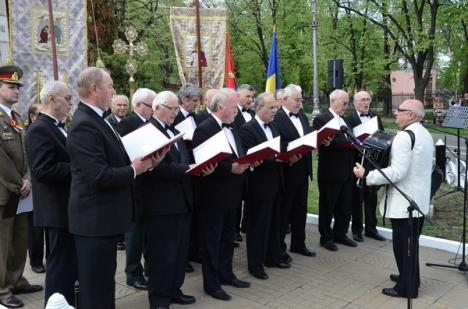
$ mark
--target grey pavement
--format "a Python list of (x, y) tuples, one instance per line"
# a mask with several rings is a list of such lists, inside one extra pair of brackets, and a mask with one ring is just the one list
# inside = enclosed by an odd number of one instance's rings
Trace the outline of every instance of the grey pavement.
[[(393, 283), (389, 279), (389, 274), (397, 272), (393, 256), (391, 240), (380, 242), (368, 238), (356, 248), (352, 248), (338, 245), (339, 252), (330, 252), (318, 246), (319, 238), (317, 225), (307, 224), (307, 244), (310, 249), (315, 249), (318, 256), (311, 258), (291, 253), (294, 260), (290, 269), (266, 268), (269, 280), (258, 280), (247, 273), (245, 241), (241, 243), (241, 247), (235, 250), (234, 263), (235, 272), (238, 278), (252, 282), (251, 288), (245, 289), (238, 289), (226, 286), (226, 291), (234, 297), (228, 302), (216, 300), (203, 293), (201, 269), (199, 264), (192, 263), (196, 272), (187, 275), (182, 289), (184, 293), (194, 295), (197, 300), (195, 304), (187, 306), (174, 305), (170, 308), (309, 308), (405, 308), (407, 299), (387, 297), (381, 293), (382, 288), (392, 287)], [(414, 308), (468, 308), (468, 284), (463, 274), (459, 270), (425, 266), (425, 262), (431, 262), (445, 264), (455, 257), (453, 253), (422, 247), (420, 251), (421, 285), (418, 298), (412, 301)], [(124, 252), (118, 251), (118, 267), (116, 275), (116, 303), (118, 309), (138, 309), (149, 308), (147, 293), (128, 287), (124, 271), (125, 257)], [(43, 308), (43, 292), (26, 295), (18, 295), (25, 303), (25, 308)], [(44, 284), (44, 275), (33, 274), (27, 265), (25, 275), (33, 284)]]

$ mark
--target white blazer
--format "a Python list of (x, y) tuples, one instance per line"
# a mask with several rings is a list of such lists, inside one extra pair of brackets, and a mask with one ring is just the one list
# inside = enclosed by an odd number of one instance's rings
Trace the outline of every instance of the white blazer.
[[(400, 189), (415, 201), (423, 213), (427, 214), (429, 210), (430, 199), (431, 179), (434, 145), (433, 139), (430, 133), (418, 122), (408, 125), (407, 130), (412, 130), (415, 136), (415, 144), (413, 149), (411, 149), (411, 136), (406, 132), (402, 131), (398, 132), (393, 141), (390, 154), (390, 162), (388, 167), (383, 169), (388, 178), (394, 182)], [(408, 213), (407, 208), (409, 204), (403, 196), (396, 190), (389, 185), (387, 192), (387, 210), (385, 216), (388, 218), (408, 218)], [(386, 184), (389, 182), (376, 170), (369, 172), (365, 182), (369, 185), (377, 185)], [(385, 195), (383, 195), (380, 205), (380, 213), (384, 215)], [(414, 217), (421, 215), (415, 211), (412, 212)]]

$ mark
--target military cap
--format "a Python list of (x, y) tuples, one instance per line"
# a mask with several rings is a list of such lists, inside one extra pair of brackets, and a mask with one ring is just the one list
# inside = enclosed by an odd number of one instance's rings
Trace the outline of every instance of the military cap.
[(15, 65), (6, 65), (4, 66), (0, 66), (0, 82), (15, 84), (19, 86), (20, 87), (24, 86), (23, 85), (20, 81), (21, 77), (23, 76), (23, 72), (21, 68)]

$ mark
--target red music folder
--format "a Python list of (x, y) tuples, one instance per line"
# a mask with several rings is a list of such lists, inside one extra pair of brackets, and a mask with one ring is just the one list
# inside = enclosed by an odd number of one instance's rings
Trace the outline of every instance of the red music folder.
[(176, 129), (180, 132), (185, 133), (183, 137), (184, 141), (191, 141), (193, 136), (193, 134), (196, 128), (196, 124), (192, 116), (190, 116), (185, 119), (176, 125), (175, 128)]
[(180, 133), (170, 139), (152, 124), (149, 123), (144, 125), (124, 136), (121, 139), (125, 149), (131, 161), (132, 161), (136, 158), (141, 157), (146, 159), (165, 147), (171, 146), (181, 139), (184, 133)]
[(357, 138), (362, 142), (369, 136), (376, 132), (378, 130), (379, 130), (378, 124), (378, 120), (377, 116), (374, 116), (374, 117), (367, 121), (353, 128), (353, 133), (355, 136)]
[(335, 135), (339, 132), (340, 132), (340, 118), (336, 117), (334, 117), (321, 128), (317, 131), (317, 143), (316, 145), (320, 146), (323, 142), (326, 139)]
[(233, 161), (241, 164), (245, 164), (249, 163), (250, 164), (257, 161), (261, 161), (265, 159), (273, 157), (280, 152), (280, 136), (272, 139), (255, 146), (247, 150), (247, 155), (246, 155), (236, 159)]
[(287, 147), (287, 151), (279, 154), (277, 157), (278, 160), (287, 162), (292, 156), (297, 155), (301, 155), (311, 151), (317, 148), (317, 130), (307, 134), (295, 140), (290, 142)]
[(202, 170), (212, 164), (216, 164), (232, 154), (232, 151), (228, 141), (226, 135), (222, 129), (221, 131), (216, 134), (195, 148), (193, 150), (194, 158), (196, 163), (191, 165), (189, 170), (186, 171), (186, 174), (196, 176), (201, 174)]

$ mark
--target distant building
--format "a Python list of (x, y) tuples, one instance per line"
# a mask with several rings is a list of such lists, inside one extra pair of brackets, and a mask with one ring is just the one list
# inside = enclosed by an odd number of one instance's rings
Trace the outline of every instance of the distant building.
[[(392, 108), (395, 109), (406, 99), (415, 99), (414, 89), (414, 85), (413, 70), (400, 70), (391, 72), (391, 80), (392, 102)], [(434, 97), (436, 93), (437, 70), (432, 70), (430, 78), (426, 89), (424, 101), (425, 106), (432, 107)]]

